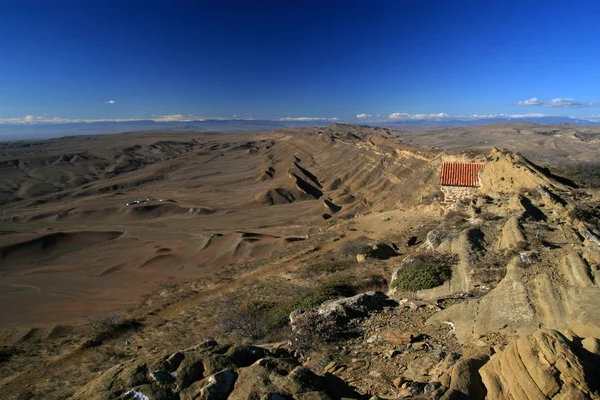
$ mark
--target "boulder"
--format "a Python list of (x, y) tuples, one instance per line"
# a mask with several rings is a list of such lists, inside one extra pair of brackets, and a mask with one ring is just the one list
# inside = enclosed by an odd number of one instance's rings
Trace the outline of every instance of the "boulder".
[(382, 259), (387, 259), (398, 255), (395, 248), (391, 245), (384, 243), (379, 243), (372, 245), (370, 254), (373, 258)]
[(509, 218), (503, 227), (502, 230), (501, 238), (497, 245), (497, 249), (520, 249), (525, 247), (527, 243), (527, 239), (523, 233), (521, 225), (517, 217), (513, 216), (514, 217)]
[(229, 370), (224, 370), (209, 377), (207, 385), (202, 388), (197, 399), (206, 400), (216, 400), (227, 399), (229, 395), (232, 391), (238, 375), (235, 371)]
[(150, 374), (150, 378), (154, 381), (158, 383), (160, 385), (168, 385), (175, 382), (175, 378), (170, 374), (166, 372), (162, 371), (155, 371)]
[(148, 368), (144, 365), (132, 365), (124, 369), (121, 375), (121, 379), (123, 383), (126, 387), (132, 387), (141, 385), (149, 383), (148, 374)]
[(583, 339), (581, 343), (584, 348), (591, 353), (600, 356), (600, 339), (591, 337), (590, 337)]
[(411, 362), (407, 365), (406, 369), (403, 374), (404, 378), (411, 381), (424, 382), (429, 380), (430, 373), (437, 363), (439, 361), (428, 355), (425, 356), (416, 359)]
[(236, 367), (240, 368), (249, 366), (258, 360), (267, 356), (269, 352), (262, 348), (255, 346), (233, 346), (227, 351), (226, 355)]
[(448, 234), (438, 229), (434, 229), (434, 230), (428, 232), (426, 236), (425, 245), (429, 250), (435, 250), (440, 246), (444, 239), (448, 238)]
[(575, 286), (584, 288), (587, 287), (593, 287), (594, 285), (590, 267), (585, 260), (584, 260), (576, 253), (570, 253), (561, 260), (560, 266), (568, 284)]
[(176, 376), (177, 385), (180, 389), (184, 389), (188, 387), (193, 383), (200, 380), (204, 378), (204, 370), (205, 372), (204, 363), (202, 357), (198, 357), (194, 355), (195, 356), (188, 356), (181, 366), (177, 372), (177, 378)]
[(357, 254), (357, 262), (363, 262), (370, 258), (378, 259), (382, 259), (382, 260), (397, 256), (398, 254), (394, 245), (390, 245), (385, 243), (376, 243), (367, 248), (361, 253)]
[(239, 376), (234, 389), (228, 399), (233, 400), (239, 400), (252, 398), (261, 399), (333, 399), (332, 394), (338, 394), (336, 387), (331, 387), (327, 379), (314, 373), (307, 368), (299, 365), (293, 359), (282, 359), (266, 358), (257, 361), (253, 365), (239, 370)]
[(481, 400), (485, 398), (486, 390), (478, 371), (491, 358), (487, 352), (482, 351), (480, 354), (464, 357), (458, 360), (440, 379), (441, 383), (450, 389), (447, 398)]
[(578, 227), (578, 231), (580, 235), (584, 238), (584, 245), (591, 250), (596, 252), (600, 252), (600, 231), (596, 228), (588, 224), (581, 222)]
[(177, 370), (181, 364), (185, 356), (182, 352), (176, 352), (167, 358), (166, 363), (167, 361), (167, 367), (169, 372), (172, 372)]
[(351, 319), (367, 316), (371, 311), (380, 310), (391, 302), (388, 296), (381, 292), (371, 291), (346, 298), (328, 301), (312, 310), (295, 310), (290, 315), (290, 325), (294, 328), (299, 319), (314, 318), (325, 320), (333, 321), (338, 325), (344, 325)]

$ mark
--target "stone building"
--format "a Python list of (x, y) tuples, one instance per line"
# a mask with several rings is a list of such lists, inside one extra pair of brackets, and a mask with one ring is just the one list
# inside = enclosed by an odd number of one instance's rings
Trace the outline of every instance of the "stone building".
[(440, 200), (441, 204), (451, 205), (461, 198), (471, 196), (475, 194), (480, 185), (479, 175), (484, 167), (484, 163), (448, 162), (444, 162), (441, 169), (440, 178), (441, 191)]

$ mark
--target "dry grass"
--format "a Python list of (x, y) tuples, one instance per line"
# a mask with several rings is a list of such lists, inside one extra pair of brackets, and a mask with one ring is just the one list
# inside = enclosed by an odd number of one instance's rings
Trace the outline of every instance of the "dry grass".
[(352, 260), (326, 260), (322, 261), (318, 261), (314, 263), (308, 265), (300, 270), (301, 277), (309, 277), (329, 275), (333, 274), (337, 272), (344, 271), (357, 265), (356, 261)]
[(134, 318), (129, 318), (123, 319), (117, 315), (111, 315), (91, 320), (88, 324), (93, 328), (93, 334), (91, 338), (83, 344), (83, 348), (88, 348), (100, 346), (102, 344), (106, 341), (119, 337), (128, 332), (140, 330), (143, 326), (141, 320)]

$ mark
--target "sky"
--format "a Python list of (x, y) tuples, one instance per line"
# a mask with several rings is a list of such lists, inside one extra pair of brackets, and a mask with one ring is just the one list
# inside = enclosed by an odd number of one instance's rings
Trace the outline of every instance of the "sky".
[(586, 118), (600, 115), (600, 1), (456, 0), (335, 1), (288, 0), (140, 1), (127, 0), (111, 1), (0, 0), (0, 123), (33, 123), (135, 119), (178, 120), (208, 118), (313, 119), (319, 118), (351, 122), (361, 121), (506, 115), (556, 115)]

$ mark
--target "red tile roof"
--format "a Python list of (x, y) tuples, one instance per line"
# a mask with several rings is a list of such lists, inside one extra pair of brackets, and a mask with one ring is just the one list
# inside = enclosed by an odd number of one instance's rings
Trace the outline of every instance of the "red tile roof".
[(484, 167), (484, 163), (468, 163), (448, 162), (444, 162), (442, 166), (440, 177), (440, 184), (444, 186), (454, 186), (475, 187), (479, 186), (478, 172)]

